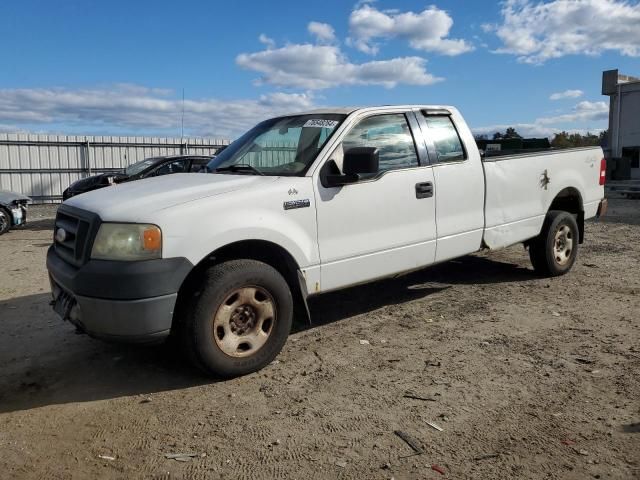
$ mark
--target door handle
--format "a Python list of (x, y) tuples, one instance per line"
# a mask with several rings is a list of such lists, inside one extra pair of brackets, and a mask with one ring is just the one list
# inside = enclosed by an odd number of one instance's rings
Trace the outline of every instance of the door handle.
[(426, 182), (422, 183), (418, 183), (415, 185), (416, 197), (417, 199), (428, 198), (433, 197), (433, 192), (434, 188), (432, 182)]

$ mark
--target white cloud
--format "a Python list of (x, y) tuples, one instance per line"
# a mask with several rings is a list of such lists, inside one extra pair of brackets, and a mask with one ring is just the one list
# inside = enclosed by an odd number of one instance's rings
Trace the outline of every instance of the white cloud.
[(484, 29), (493, 29), (504, 45), (495, 52), (517, 55), (519, 61), (526, 63), (539, 64), (551, 59), (573, 54), (597, 55), (605, 51), (615, 51), (622, 55), (634, 57), (640, 56), (640, 3), (631, 3), (625, 0), (557, 0), (546, 2), (527, 0), (506, 0), (502, 6), (502, 23)]
[(20, 128), (15, 125), (1, 124), (0, 125), (0, 133), (16, 133), (21, 130)]
[(377, 0), (358, 0), (354, 6), (354, 10), (356, 10), (360, 8), (365, 5), (373, 4), (377, 2)]
[(170, 89), (162, 88), (151, 88), (132, 83), (120, 82), (122, 83), (116, 83), (112, 85), (112, 88), (124, 94), (139, 95), (145, 95), (150, 94), (162, 97), (171, 95), (174, 92)]
[(480, 27), (481, 27), (482, 31), (486, 33), (490, 33), (495, 31), (495, 25), (487, 23), (483, 23)]
[(473, 46), (464, 40), (447, 38), (453, 23), (452, 18), (445, 11), (432, 6), (419, 13), (410, 12), (400, 12), (392, 10), (382, 11), (374, 8), (368, 2), (355, 7), (350, 16), (349, 22), (350, 28), (350, 36), (348, 43), (363, 52), (370, 54), (377, 54), (380, 48), (374, 41), (378, 39), (400, 38), (408, 41), (410, 46), (414, 49), (454, 56), (473, 50)]
[(336, 40), (335, 32), (332, 26), (328, 24), (313, 21), (308, 24), (308, 29), (309, 33), (316, 37), (317, 42), (325, 44), (333, 44)]
[(304, 44), (292, 44), (279, 48), (253, 53), (242, 53), (236, 59), (236, 63), (243, 68), (264, 74), (257, 82), (261, 84), (266, 83), (282, 87), (294, 87), (315, 90), (344, 85), (381, 85), (388, 88), (392, 88), (399, 84), (420, 85), (429, 85), (441, 80), (426, 71), (426, 60), (419, 57), (403, 57), (357, 64), (351, 63), (337, 46)]
[(275, 46), (275, 42), (274, 40), (263, 33), (259, 35), (259, 41), (263, 44), (269, 49), (274, 48)]
[[(60, 88), (16, 89), (0, 89), (0, 123), (9, 122), (18, 129), (36, 126), (40, 129), (54, 129), (80, 133), (91, 131), (106, 134), (143, 132), (148, 134), (175, 135), (179, 131), (182, 106), (181, 99), (167, 97), (167, 91), (131, 85), (125, 87), (119, 86), (75, 90)], [(234, 137), (264, 119), (279, 114), (310, 109), (315, 106), (313, 96), (305, 93), (270, 93), (251, 100), (187, 99), (184, 104), (186, 131), (191, 135), (213, 135)]]
[(573, 109), (571, 113), (549, 117), (543, 117), (536, 120), (536, 123), (543, 125), (554, 125), (578, 122), (590, 122), (606, 120), (608, 119), (609, 107), (607, 103), (603, 101), (592, 102), (588, 101), (581, 101)]
[(567, 131), (571, 133), (587, 133), (585, 132), (597, 133), (607, 128), (607, 124), (609, 108), (606, 102), (600, 101), (595, 102), (587, 101), (582, 101), (573, 107), (570, 113), (547, 117), (541, 117), (530, 123), (499, 124), (472, 128), (474, 134), (482, 134), (491, 135), (497, 131), (504, 132), (507, 127), (514, 127), (522, 136), (529, 137), (549, 137), (558, 132), (563, 131)]
[(554, 101), (557, 100), (572, 98), (578, 98), (582, 96), (583, 96), (584, 92), (580, 90), (576, 89), (577, 90), (567, 90), (563, 92), (561, 92), (553, 93), (549, 98)]

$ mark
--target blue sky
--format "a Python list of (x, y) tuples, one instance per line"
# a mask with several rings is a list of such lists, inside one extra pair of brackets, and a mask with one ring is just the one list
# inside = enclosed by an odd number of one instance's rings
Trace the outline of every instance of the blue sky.
[(512, 125), (528, 135), (547, 135), (560, 130), (599, 130), (607, 127), (607, 97), (600, 96), (601, 72), (615, 67), (628, 74), (640, 75), (640, 5), (639, 1), (607, 0), (547, 1), (528, 0), (488, 1), (393, 1), (358, 2), (333, 0), (294, 2), (276, 0), (233, 2), (195, 1), (76, 1), (23, 0), (4, 2), (0, 27), (0, 43), (4, 46), (0, 84), (0, 130), (82, 134), (179, 135), (182, 88), (185, 92), (185, 129), (187, 134), (232, 137), (268, 116), (320, 106), (365, 105), (409, 103), (450, 104), (458, 106), (476, 132), (488, 132)]

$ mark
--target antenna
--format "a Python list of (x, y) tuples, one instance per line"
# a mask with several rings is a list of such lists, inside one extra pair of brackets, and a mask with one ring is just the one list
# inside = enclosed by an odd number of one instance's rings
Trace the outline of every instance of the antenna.
[(182, 106), (181, 125), (181, 140), (183, 139), (184, 135), (184, 116), (185, 96), (185, 90), (183, 86), (182, 93)]

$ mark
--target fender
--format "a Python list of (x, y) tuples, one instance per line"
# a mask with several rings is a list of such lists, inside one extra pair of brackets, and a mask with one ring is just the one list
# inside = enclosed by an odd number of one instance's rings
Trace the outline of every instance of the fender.
[[(314, 292), (320, 280), (320, 267), (315, 207), (310, 178), (297, 178), (293, 181), (273, 182), (279, 184), (265, 191), (251, 192), (246, 190), (219, 196), (210, 200), (201, 200), (187, 207), (167, 209), (161, 212), (161, 218), (156, 219), (163, 226), (163, 257), (184, 256), (195, 266), (213, 252), (233, 243), (249, 240), (262, 240), (279, 246), (288, 252), (295, 261), (304, 277), (307, 291)], [(304, 208), (286, 209), (285, 201), (305, 201)], [(291, 195), (287, 193), (287, 188), (296, 189), (297, 195)], [(194, 221), (193, 208), (201, 212)], [(296, 184), (290, 188), (288, 184)]]

